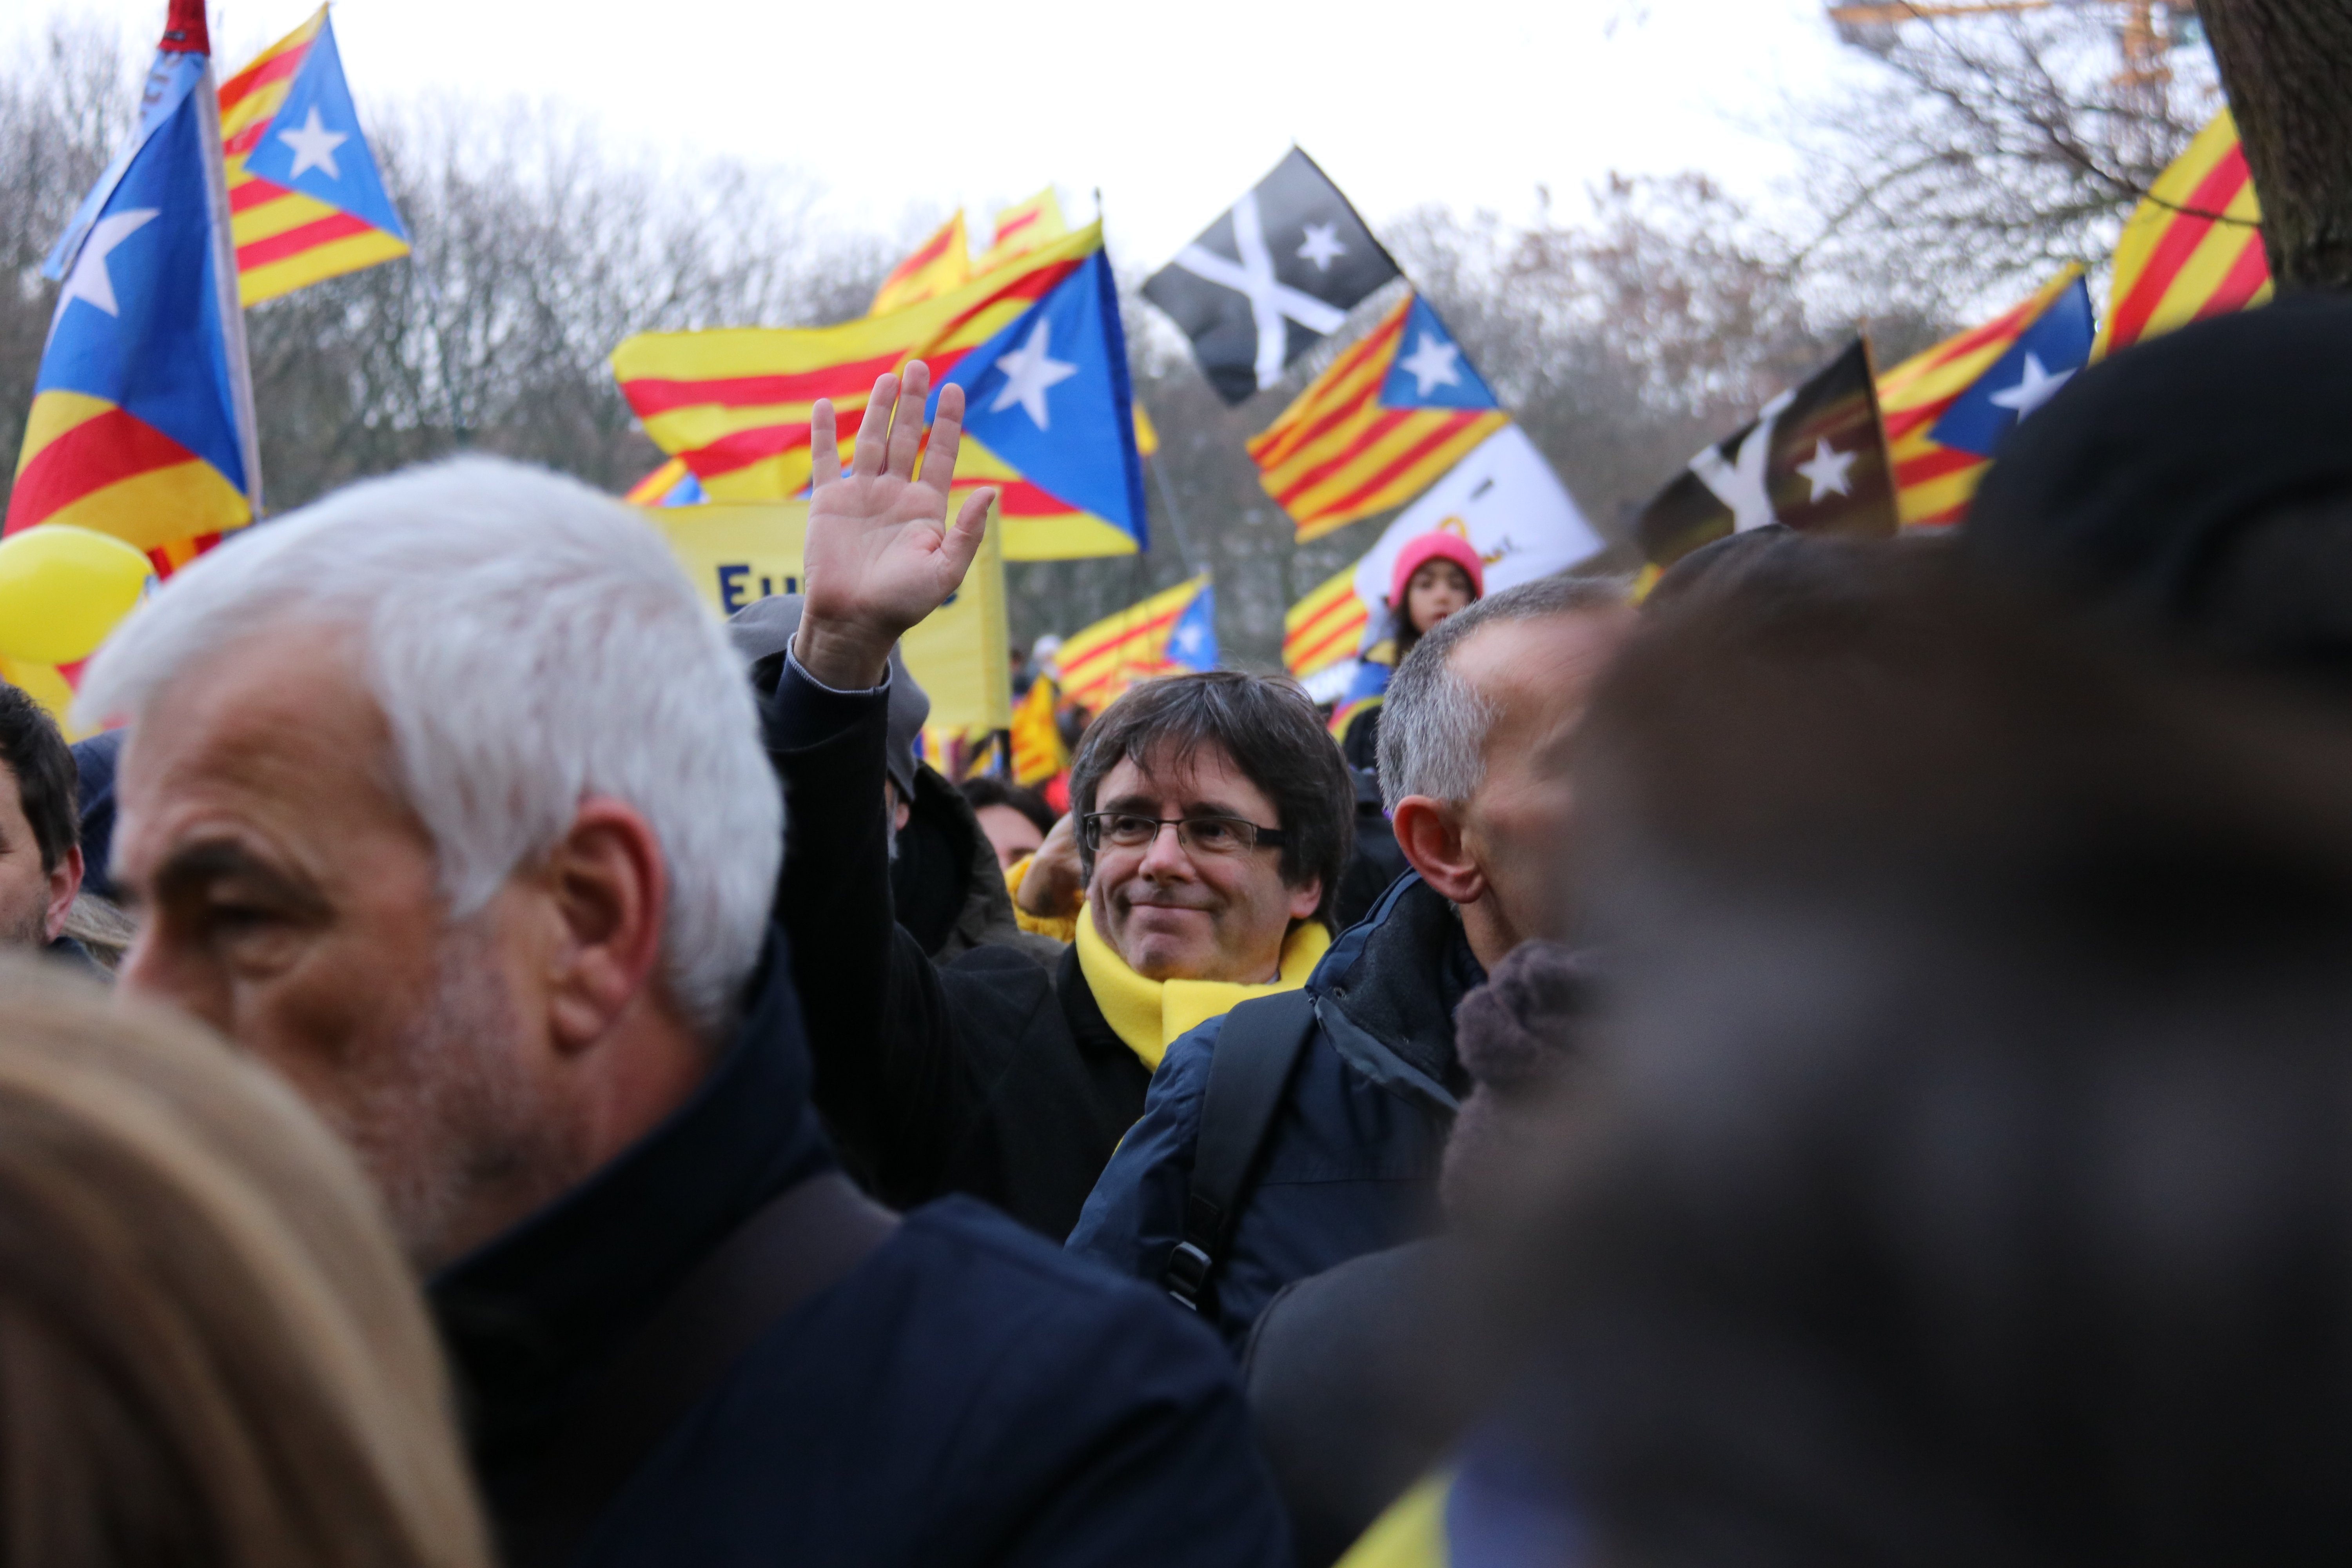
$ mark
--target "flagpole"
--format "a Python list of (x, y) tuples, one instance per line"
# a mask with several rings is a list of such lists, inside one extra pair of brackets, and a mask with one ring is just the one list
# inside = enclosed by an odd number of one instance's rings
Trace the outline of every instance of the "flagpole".
[(213, 239), (216, 300), (245, 474), (247, 497), (253, 521), (263, 517), (263, 496), (256, 409), (225, 168), (217, 89), (210, 56), (210, 45), (203, 0), (171, 0), (163, 48), (173, 52), (198, 54), (205, 62), (195, 88)]

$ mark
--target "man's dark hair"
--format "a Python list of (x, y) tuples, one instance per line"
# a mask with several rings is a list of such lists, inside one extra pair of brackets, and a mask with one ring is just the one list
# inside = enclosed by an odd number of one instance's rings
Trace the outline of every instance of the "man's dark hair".
[(78, 840), (77, 773), (70, 749), (51, 717), (24, 689), (0, 682), (0, 762), (13, 776), (22, 808), (38, 847), (44, 872), (53, 871)]
[(990, 806), (1006, 806), (1019, 813), (1044, 833), (1050, 833), (1058, 816), (1035, 791), (992, 775), (981, 774), (966, 779), (958, 786), (969, 805), (976, 811)]
[[(1082, 819), (1096, 809), (1097, 793), (1104, 778), (1124, 759), (1147, 769), (1213, 744), (1223, 749), (1240, 771), (1275, 803), (1278, 827), (1286, 836), (1279, 869), (1286, 883), (1295, 888), (1319, 877), (1322, 896), (1313, 918), (1326, 921), (1351, 847), (1354, 790), (1343, 758), (1303, 690), (1288, 680), (1226, 670), (1171, 676), (1141, 683), (1118, 699), (1090, 724), (1074, 766), (1070, 790), (1073, 813)], [(1081, 837), (1081, 854), (1089, 878), (1093, 862)]]

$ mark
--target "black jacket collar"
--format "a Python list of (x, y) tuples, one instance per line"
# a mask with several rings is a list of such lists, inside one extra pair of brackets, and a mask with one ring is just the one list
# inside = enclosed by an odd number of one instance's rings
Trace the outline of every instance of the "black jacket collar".
[(809, 1102), (809, 1061), (782, 934), (772, 931), (736, 1038), (694, 1096), (655, 1130), (574, 1190), (430, 1279), (427, 1291), (467, 1402), (473, 1448), (485, 1473), (530, 1460), (591, 1382), (705, 1254), (770, 1197), (835, 1163)]

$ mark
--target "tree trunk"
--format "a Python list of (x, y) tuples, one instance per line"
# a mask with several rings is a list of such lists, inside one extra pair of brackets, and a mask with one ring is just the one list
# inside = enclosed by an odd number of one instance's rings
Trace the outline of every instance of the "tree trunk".
[(2197, 9), (2217, 61), (2261, 205), (2266, 251), (2279, 290), (2352, 292), (2352, 7), (2343, 0), (2197, 0)]

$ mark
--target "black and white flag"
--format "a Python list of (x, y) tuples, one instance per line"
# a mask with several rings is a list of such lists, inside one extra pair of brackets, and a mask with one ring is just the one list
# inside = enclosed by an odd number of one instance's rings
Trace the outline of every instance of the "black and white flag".
[(1713, 540), (1777, 522), (1801, 531), (1857, 537), (1891, 537), (1897, 530), (1896, 497), (1866, 342), (1861, 339), (1801, 385), (1769, 401), (1752, 422), (1699, 454), (1647, 504), (1638, 522), (1639, 540), (1647, 559), (1663, 568)]
[(1305, 153), (1294, 148), (1276, 168), (1147, 282), (1142, 292), (1183, 329), (1208, 379), (1227, 403), (1237, 405), (1277, 381), (1289, 362), (1339, 328), (1348, 310), (1400, 273), (1342, 194)]

